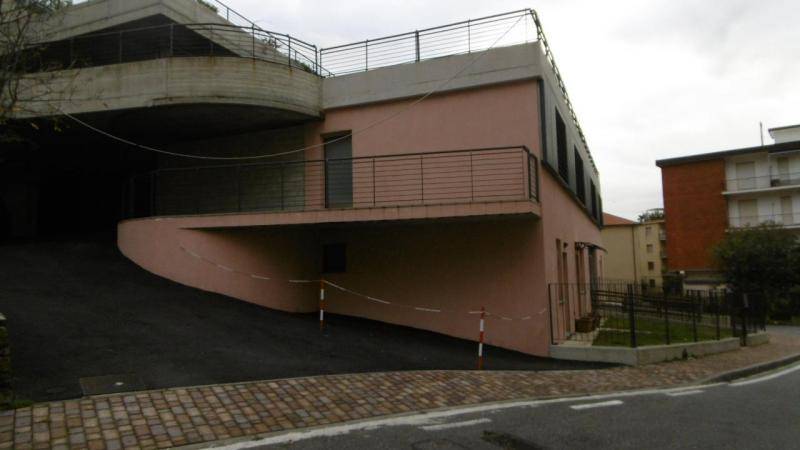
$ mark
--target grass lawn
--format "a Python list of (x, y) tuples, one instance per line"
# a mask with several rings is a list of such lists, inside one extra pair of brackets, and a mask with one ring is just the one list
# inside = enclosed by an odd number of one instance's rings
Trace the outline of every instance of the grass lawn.
[[(599, 346), (630, 346), (631, 338), (629, 330), (629, 322), (627, 317), (610, 317), (605, 320), (593, 344)], [(636, 317), (636, 328), (637, 346), (660, 345), (666, 344), (666, 327), (663, 319), (659, 319)], [(669, 326), (670, 344), (694, 342), (693, 328), (692, 323), (681, 322), (670, 320)], [(716, 340), (716, 329), (714, 325), (698, 323), (697, 328), (698, 341)], [(721, 326), (720, 333), (720, 338), (724, 339), (732, 336), (731, 329)]]

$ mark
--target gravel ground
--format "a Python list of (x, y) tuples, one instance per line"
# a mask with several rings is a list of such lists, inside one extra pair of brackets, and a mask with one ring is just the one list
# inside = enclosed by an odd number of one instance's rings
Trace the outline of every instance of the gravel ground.
[[(78, 239), (0, 246), (0, 311), (6, 315), (10, 333), (15, 392), (19, 398), (42, 401), (81, 397), (79, 378), (128, 373), (137, 374), (149, 389), (326, 374), (425, 369), (472, 369), (475, 363), (475, 343), (428, 332), (361, 319), (331, 315), (326, 332), (320, 335), (316, 316), (282, 313), (176, 284), (144, 271), (119, 254), (112, 239)], [(495, 348), (487, 348), (487, 369), (538, 370), (597, 368), (596, 364), (573, 363), (535, 357)]]

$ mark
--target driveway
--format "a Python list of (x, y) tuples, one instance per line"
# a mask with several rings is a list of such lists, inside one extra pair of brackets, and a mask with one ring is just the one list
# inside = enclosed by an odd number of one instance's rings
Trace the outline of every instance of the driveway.
[[(7, 316), (11, 342), (15, 392), (20, 398), (41, 401), (81, 397), (83, 393), (79, 383), (80, 378), (133, 373), (149, 389), (326, 374), (425, 369), (473, 369), (476, 350), (475, 343), (428, 332), (347, 317), (330, 316), (325, 333), (320, 333), (316, 316), (282, 313), (170, 282), (144, 271), (119, 254), (112, 239), (91, 238), (0, 246), (0, 311)], [(563, 362), (488, 347), (486, 365), (488, 369), (537, 370), (595, 368), (599, 365)]]

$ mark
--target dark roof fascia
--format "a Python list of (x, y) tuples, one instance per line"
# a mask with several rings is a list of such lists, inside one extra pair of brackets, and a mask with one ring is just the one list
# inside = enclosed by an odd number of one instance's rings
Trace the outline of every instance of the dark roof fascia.
[(745, 154), (760, 152), (777, 153), (800, 150), (800, 141), (792, 141), (783, 143), (745, 148), (723, 151), (699, 154), (667, 159), (657, 160), (656, 165), (660, 167), (696, 162), (712, 160)]

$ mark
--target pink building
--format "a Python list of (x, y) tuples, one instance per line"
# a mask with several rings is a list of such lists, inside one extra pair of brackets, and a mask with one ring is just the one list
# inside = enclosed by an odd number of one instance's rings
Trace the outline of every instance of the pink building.
[[(95, 186), (125, 200), (99, 219), (118, 221), (118, 248), (140, 267), (176, 282), (284, 311), (306, 313), (318, 311), (318, 284), (302, 281), (323, 279), (345, 289), (327, 287), (327, 311), (394, 323), (468, 339), (477, 338), (477, 310), (488, 309), (486, 343), (537, 355), (548, 355), (552, 337), (570, 333), (577, 317), (589, 312), (586, 298), (577, 309), (548, 286), (554, 283), (589, 283), (597, 271), (602, 217), (598, 174), (535, 12), (527, 10), (321, 50), (294, 37), (262, 30), (221, 5), (215, 13), (195, 1), (105, 0), (74, 6), (81, 14), (68, 15), (53, 38), (73, 58), (76, 47), (91, 56), (76, 75), (76, 100), (53, 99), (60, 109), (93, 127), (160, 150), (223, 159), (211, 160), (153, 154), (110, 139), (76, 122), (65, 135), (81, 143), (94, 134), (93, 147), (135, 156), (118, 163), (120, 176), (104, 178)], [(20, 207), (40, 220), (16, 226), (19, 234), (40, 233), (48, 215), (59, 213), (56, 205), (45, 211), (41, 203)], [(99, 57), (105, 46), (121, 50), (106, 61)], [(29, 184), (25, 188), (53, 197), (43, 186)], [(102, 15), (103, 21), (82, 19)]]

